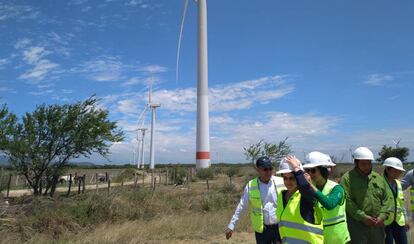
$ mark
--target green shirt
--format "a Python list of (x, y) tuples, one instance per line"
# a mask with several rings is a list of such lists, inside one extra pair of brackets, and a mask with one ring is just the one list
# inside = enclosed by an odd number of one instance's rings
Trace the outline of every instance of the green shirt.
[(368, 217), (366, 216), (379, 217), (384, 220), (386, 219), (391, 212), (388, 206), (392, 206), (393, 198), (387, 189), (388, 187), (387, 183), (384, 178), (374, 171), (368, 177), (361, 175), (355, 168), (344, 174), (341, 181), (341, 185), (343, 186), (347, 196), (346, 211), (348, 216), (358, 221), (362, 221)]
[(316, 198), (325, 209), (330, 210), (334, 209), (337, 206), (341, 204), (343, 198), (344, 192), (343, 188), (339, 185), (336, 185), (331, 191), (328, 195), (324, 195), (319, 189), (316, 193)]

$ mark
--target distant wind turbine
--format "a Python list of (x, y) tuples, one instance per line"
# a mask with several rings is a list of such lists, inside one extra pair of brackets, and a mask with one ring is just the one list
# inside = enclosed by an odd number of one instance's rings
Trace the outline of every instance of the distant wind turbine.
[[(197, 168), (208, 168), (210, 165), (210, 149), (209, 126), (208, 90), (208, 66), (207, 43), (207, 7), (206, 0), (197, 0), (198, 23), (197, 24), (197, 68), (197, 123), (196, 146), (196, 164)], [(177, 52), (176, 80), (178, 80), (179, 63), (181, 42), (185, 18), (188, 7), (188, 0), (184, 0), (184, 6), (181, 23)]]
[(394, 140), (393, 139), (393, 143), (394, 143), (396, 148), (399, 148), (399, 144), (401, 140), (401, 139), (396, 140), (398, 141)]

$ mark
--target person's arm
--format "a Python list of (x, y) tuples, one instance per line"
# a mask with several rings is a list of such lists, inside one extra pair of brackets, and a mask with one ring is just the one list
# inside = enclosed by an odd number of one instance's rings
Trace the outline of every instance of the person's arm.
[(401, 185), (403, 190), (407, 190), (406, 189), (414, 184), (414, 179), (413, 170), (411, 170), (407, 172), (401, 181)]
[(344, 190), (342, 186), (340, 185), (336, 185), (328, 195), (324, 195), (321, 191), (318, 190), (316, 193), (316, 198), (321, 204), (325, 209), (329, 210), (333, 209), (341, 203), (344, 195)]
[(304, 173), (301, 167), (300, 161), (294, 156), (289, 155), (286, 157), (286, 161), (292, 166), (294, 175), (296, 179), (297, 185), (302, 198), (312, 206), (315, 202), (315, 193), (312, 188), (310, 184), (306, 178)]
[(385, 178), (382, 177), (379, 179), (382, 183), (382, 190), (383, 194), (382, 195), (382, 200), (381, 202), (383, 203), (381, 207), (380, 212), (378, 216), (383, 221), (390, 217), (392, 217), (394, 211), (394, 207), (390, 207), (395, 205), (394, 202), (394, 198), (393, 194), (391, 190), (387, 190), (389, 189), (389, 186)]
[(244, 190), (243, 195), (240, 200), (238, 205), (232, 218), (227, 228), (233, 231), (236, 225), (236, 224), (240, 217), (245, 211), (249, 206), (248, 194), (249, 194), (248, 186), (247, 184)]
[(369, 217), (363, 210), (359, 208), (357, 204), (353, 201), (352, 196), (352, 192), (350, 191), (349, 178), (349, 173), (343, 176), (342, 179), (340, 183), (344, 189), (347, 199), (346, 205), (346, 209), (347, 215), (351, 216), (354, 219), (358, 221), (363, 221)]
[(304, 173), (302, 170), (299, 170), (294, 172), (295, 177), (297, 182), (299, 192), (300, 192), (302, 198), (303, 198), (311, 205), (313, 205), (315, 202), (315, 193), (311, 187), (311, 186), (308, 181), (309, 180), (306, 180)]

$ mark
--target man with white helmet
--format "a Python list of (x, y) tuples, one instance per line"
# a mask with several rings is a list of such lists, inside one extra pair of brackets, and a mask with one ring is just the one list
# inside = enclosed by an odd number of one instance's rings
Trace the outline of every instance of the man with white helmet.
[(388, 206), (392, 204), (392, 198), (387, 190), (388, 186), (384, 178), (377, 173), (372, 171), (372, 161), (374, 161), (373, 153), (367, 147), (359, 147), (353, 152), (354, 164), (356, 166), (342, 177), (341, 184), (344, 188), (347, 196), (346, 208), (348, 227), (351, 239), (351, 243), (359, 244), (378, 243), (384, 243), (385, 237), (384, 226), (384, 222), (392, 212)]
[(326, 243), (344, 244), (350, 242), (350, 236), (348, 230), (346, 218), (346, 213), (345, 209), (346, 205), (346, 196), (343, 187), (337, 183), (328, 179), (329, 175), (328, 167), (332, 167), (335, 166), (329, 155), (324, 154), (320, 152), (315, 151), (306, 155), (306, 160), (303, 166), (306, 173), (310, 175), (311, 179), (309, 182), (314, 192), (319, 205), (322, 210), (323, 217), (324, 237), (325, 244)]
[(255, 232), (256, 243), (261, 244), (276, 244), (279, 236), (278, 232), (276, 212), (277, 204), (277, 198), (279, 189), (284, 187), (280, 177), (273, 176), (273, 164), (267, 156), (264, 156), (257, 159), (255, 168), (259, 176), (249, 181), (246, 186), (243, 194), (225, 233), (227, 239), (230, 239), (233, 233), (235, 226), (241, 215), (245, 210), (250, 209), (250, 217), (252, 226)]
[(384, 161), (383, 166), (385, 167), (384, 172), (384, 177), (388, 184), (389, 194), (393, 196), (393, 205), (388, 207), (392, 208), (393, 214), (389, 218), (386, 223), (385, 231), (386, 235), (386, 239), (385, 240), (386, 244), (393, 244), (395, 239), (395, 243), (402, 244), (407, 244), (407, 234), (408, 222), (406, 210), (404, 206), (404, 197), (403, 192), (400, 181), (398, 179), (404, 170), (403, 165), (400, 159), (393, 157), (389, 157)]

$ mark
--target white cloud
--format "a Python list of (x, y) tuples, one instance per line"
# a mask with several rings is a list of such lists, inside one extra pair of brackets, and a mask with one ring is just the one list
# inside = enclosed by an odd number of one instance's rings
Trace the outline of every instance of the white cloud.
[(167, 68), (163, 66), (157, 65), (148, 65), (140, 67), (139, 66), (138, 71), (140, 71), (150, 73), (152, 74), (157, 73), (162, 73), (167, 71)]
[[(272, 77), (263, 77), (258, 79), (245, 81), (222, 86), (212, 87), (209, 91), (209, 101), (210, 111), (222, 111), (241, 110), (249, 108), (257, 102), (262, 102), (274, 100), (281, 98), (294, 91), (294, 86), (284, 83), (288, 76), (274, 76)], [(154, 92), (153, 100), (162, 104), (163, 109), (179, 111), (191, 112), (196, 110), (196, 106), (197, 92), (195, 88), (185, 88), (187, 89), (165, 90), (159, 90)]]
[(10, 62), (11, 61), (7, 58), (2, 58), (4, 59), (0, 59), (0, 69), (4, 69), (4, 66)]
[[(244, 162), (243, 147), (257, 142), (261, 139), (275, 143), (289, 136), (288, 142), (295, 148), (304, 147), (310, 150), (315, 144), (307, 143), (323, 136), (329, 135), (340, 120), (334, 117), (311, 114), (296, 115), (280, 112), (268, 112), (266, 113), (259, 113), (254, 117), (240, 118), (228, 116), (213, 116), (210, 121), (210, 136), (211, 154), (213, 158), (219, 153), (219, 157), (228, 162)], [(156, 154), (157, 162), (193, 162), (195, 154), (195, 122), (189, 119), (185, 120), (180, 119), (176, 120), (168, 120), (158, 120), (155, 138), (155, 143), (157, 150)], [(129, 143), (129, 152), (126, 152), (126, 146), (121, 153), (118, 147), (113, 147), (114, 158), (120, 156), (124, 153), (131, 154), (136, 145)], [(131, 141), (137, 135), (133, 131), (138, 127), (133, 123), (129, 123), (123, 120), (122, 127), (129, 128)], [(145, 138), (149, 142), (149, 135)]]
[(41, 96), (48, 95), (54, 93), (55, 90), (51, 89), (46, 89), (48, 90), (34, 91), (28, 93), (35, 96)]
[(14, 18), (21, 19), (32, 19), (37, 18), (39, 13), (31, 7), (26, 5), (19, 5), (7, 4), (0, 2), (0, 21), (5, 21), (9, 19), (16, 19)]
[(116, 57), (104, 56), (99, 58), (85, 62), (78, 68), (73, 70), (75, 72), (79, 72), (84, 74), (90, 79), (101, 82), (114, 81), (119, 81), (123, 79), (122, 74), (125, 65)]
[(16, 93), (16, 92), (13, 88), (5, 87), (0, 87), (0, 92), (3, 92)]
[(15, 43), (14, 48), (16, 49), (20, 49), (25, 47), (31, 43), (31, 40), (27, 38), (22, 38), (20, 39)]
[(26, 72), (19, 76), (19, 79), (35, 80), (39, 81), (44, 79), (48, 73), (57, 68), (59, 65), (52, 62), (46, 59), (39, 60), (41, 61), (36, 62), (34, 67), (30, 70), (26, 71)]
[(126, 82), (122, 83), (122, 86), (130, 86), (138, 84), (142, 84), (143, 83), (143, 79), (142, 81), (141, 77), (133, 77), (129, 79)]
[(27, 63), (32, 64), (36, 63), (37, 62), (44, 56), (50, 53), (50, 52), (45, 51), (45, 48), (43, 47), (35, 46), (23, 51), (23, 58)]
[(388, 81), (390, 81), (394, 80), (394, 77), (390, 75), (386, 74), (372, 74), (367, 77), (367, 78), (364, 82), (364, 84), (372, 86), (379, 86), (383, 85)]

